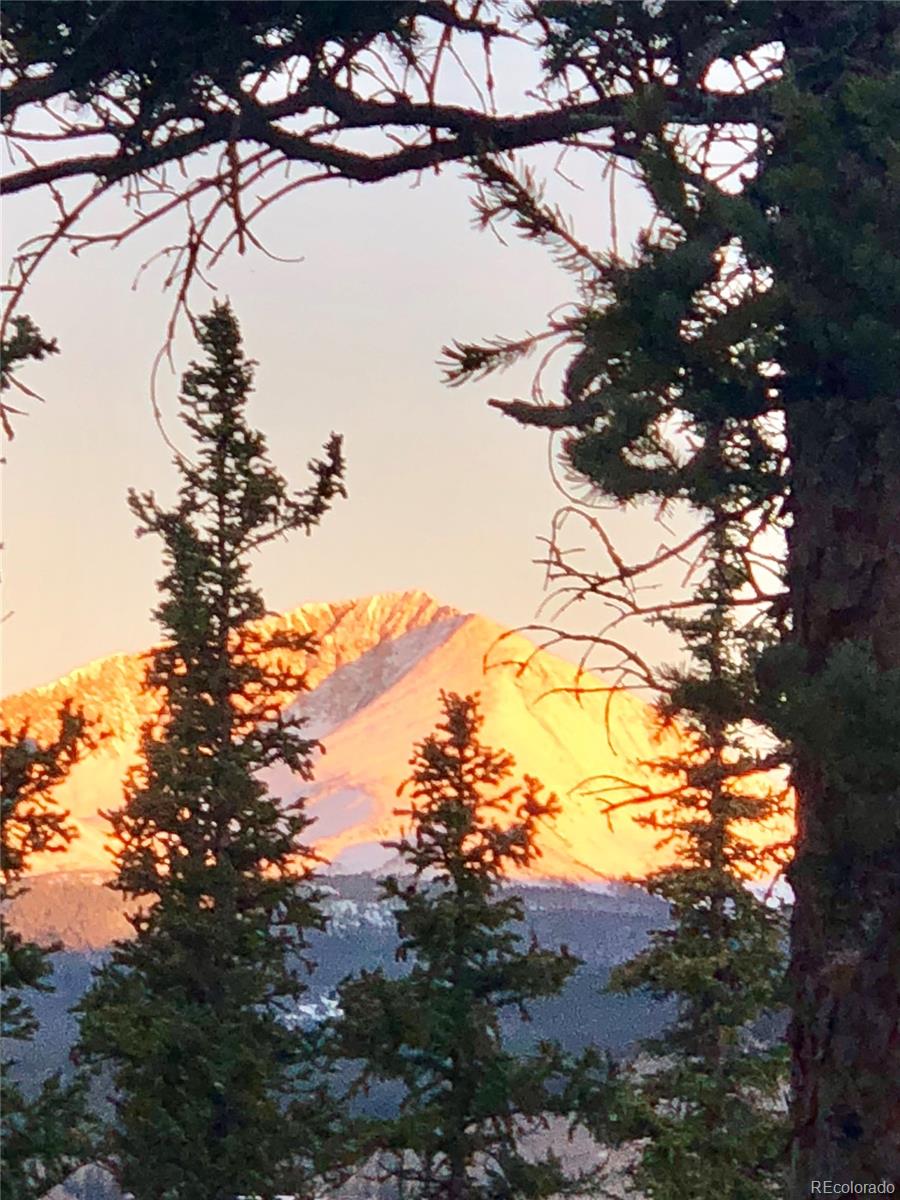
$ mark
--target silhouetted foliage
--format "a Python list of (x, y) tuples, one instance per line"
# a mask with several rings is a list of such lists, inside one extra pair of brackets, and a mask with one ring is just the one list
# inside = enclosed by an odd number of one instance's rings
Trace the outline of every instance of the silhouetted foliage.
[(166, 567), (157, 614), (166, 641), (152, 657), (146, 683), (162, 692), (162, 714), (143, 731), (141, 759), (127, 781), (125, 804), (109, 815), (117, 849), (115, 889), (141, 903), (130, 918), (135, 938), (118, 943), (82, 1005), (82, 1053), (112, 1069), (116, 1117), (107, 1148), (124, 1188), (139, 1199), (220, 1200), (240, 1194), (271, 1196), (283, 1169), (312, 1168), (330, 1118), (310, 1071), (316, 1047), (298, 1026), (295, 1004), (306, 987), (301, 977), (307, 934), (324, 923), (304, 834), (310, 823), (301, 799), (288, 806), (269, 794), (258, 772), (277, 763), (309, 780), (318, 743), (304, 735), (302, 719), (283, 713), (278, 697), (304, 689), (304, 678), (292, 668), (290, 652), (312, 648), (311, 634), (269, 633), (258, 622), (267, 610), (248, 573), (251, 553), (285, 532), (312, 530), (335, 498), (344, 494), (341, 440), (333, 435), (323, 460), (310, 463), (313, 482), (305, 492), (292, 492), (269, 460), (265, 440), (245, 422), (254, 366), (244, 358), (237, 321), (228, 305), (219, 304), (198, 325), (204, 362), (192, 365), (182, 380), (182, 418), (192, 437), (194, 458), (176, 460), (182, 484), (175, 508), (165, 510), (150, 493), (129, 496), (142, 532), (162, 537)]
[(500, 1017), (509, 1008), (526, 1014), (529, 1002), (559, 993), (579, 962), (565, 951), (546, 950), (522, 937), (523, 901), (503, 886), (509, 871), (533, 865), (539, 854), (536, 837), (539, 824), (557, 812), (558, 801), (529, 776), (518, 787), (508, 784), (514, 763), (507, 754), (488, 749), (478, 738), (482, 721), (476, 697), (442, 693), (442, 721), (415, 749), (408, 787), (411, 798), (408, 833), (397, 843), (391, 843), (413, 875), (387, 877), (382, 884), (384, 898), (393, 904), (400, 942), (398, 956), (411, 965), (403, 977), (391, 980), (380, 969), (349, 978), (339, 989), (340, 1018), (335, 1029), (335, 1053), (363, 1064), (357, 1089), (376, 1081), (396, 1081), (403, 1089), (397, 1117), (360, 1124), (355, 1134), (360, 1153), (377, 1152), (387, 1175), (403, 1183), (405, 1195), (444, 1200), (541, 1197), (558, 1193), (568, 1181), (557, 1153), (530, 1159), (521, 1146), (522, 1136), (542, 1128), (554, 1112), (577, 1124), (592, 1084), (599, 1087), (600, 1065), (591, 1054), (575, 1064), (554, 1043), (544, 1042), (532, 1054), (516, 1054), (502, 1044)]
[(658, 811), (637, 818), (660, 832), (659, 848), (676, 857), (638, 882), (670, 906), (671, 925), (651, 934), (650, 946), (612, 972), (612, 991), (645, 990), (658, 999), (676, 1002), (675, 1022), (659, 1036), (642, 1044), (644, 1055), (622, 1085), (618, 1100), (617, 1138), (644, 1138), (632, 1176), (639, 1193), (651, 1200), (760, 1200), (784, 1195), (789, 1133), (784, 1106), (787, 1078), (787, 1047), (763, 1042), (758, 1027), (785, 1005), (786, 929), (782, 910), (754, 894), (747, 884), (772, 876), (783, 865), (784, 849), (770, 823), (786, 809), (785, 789), (761, 774), (744, 718), (755, 690), (752, 668), (761, 633), (752, 623), (740, 623), (731, 601), (746, 581), (742, 559), (722, 522), (712, 536), (697, 613), (666, 620), (680, 634), (691, 656), (687, 666), (667, 672), (670, 689), (661, 709), (666, 722), (677, 722), (686, 742), (681, 754), (656, 764), (673, 785)]
[[(2, 791), (2, 836), (0, 842), (0, 949), (2, 956), (2, 1036), (6, 1044), (33, 1040), (40, 1032), (27, 994), (51, 991), (52, 963), (48, 957), (56, 947), (29, 942), (8, 925), (5, 910), (9, 901), (28, 889), (23, 882), (34, 854), (64, 852), (76, 833), (67, 813), (54, 801), (53, 789), (63, 781), (91, 741), (83, 715), (67, 705), (59, 713), (59, 731), (53, 739), (40, 745), (26, 726), (0, 729), (0, 787)], [(16, 1061), (2, 1058), (2, 1133), (0, 1151), (4, 1195), (10, 1200), (36, 1200), (88, 1159), (91, 1144), (86, 1116), (84, 1079), (64, 1085), (58, 1073), (43, 1082), (30, 1099), (10, 1073)]]
[[(569, 486), (625, 506), (646, 501), (699, 518), (700, 529), (667, 541), (651, 562), (634, 562), (594, 519), (609, 566), (583, 568), (553, 544), (549, 564), (566, 600), (594, 596), (611, 605), (611, 623), (703, 605), (702, 597), (648, 592), (653, 569), (698, 558), (725, 517), (747, 581), (729, 603), (763, 623), (775, 639), (756, 650), (743, 718), (764, 723), (781, 741), (796, 794), (798, 835), (790, 879), (795, 895), (791, 940), (794, 1172), (790, 1196), (805, 1200), (815, 1179), (875, 1185), (900, 1173), (900, 938), (900, 754), (895, 730), (900, 694), (900, 503), (900, 411), (895, 390), (900, 361), (900, 198), (892, 132), (900, 110), (900, 7), (892, 3), (733, 3), (544, 5), (548, 72), (572, 95), (628, 107), (613, 130), (609, 164), (634, 174), (653, 203), (653, 217), (628, 257), (581, 243), (528, 178), (497, 157), (477, 171), (483, 220), (511, 219), (524, 235), (546, 244), (575, 277), (580, 299), (547, 333), (574, 346), (558, 403), (516, 399), (495, 404), (520, 423), (557, 433)], [(536, 337), (450, 348), (450, 377), (458, 381), (504, 366), (539, 342)], [(643, 682), (658, 683), (629, 640), (607, 626), (596, 645), (617, 650)], [(705, 111), (706, 130), (695, 130), (683, 118), (688, 92)]]
[[(0, 343), (0, 394), (15, 386), (26, 395), (35, 396), (34, 392), (15, 376), (21, 364), (30, 360), (42, 361), (48, 354), (58, 353), (57, 340), (45, 338), (30, 317), (23, 315), (14, 316), (11, 322), (12, 329), (9, 337), (3, 337)], [(22, 411), (3, 400), (0, 404), (0, 416), (5, 436), (12, 437), (13, 432), (9, 417)], [(8, 329), (5, 322), (4, 330)]]

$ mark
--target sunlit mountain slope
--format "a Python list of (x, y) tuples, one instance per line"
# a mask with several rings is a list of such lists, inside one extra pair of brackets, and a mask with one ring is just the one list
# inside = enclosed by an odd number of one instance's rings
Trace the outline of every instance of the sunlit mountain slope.
[[(481, 616), (460, 614), (420, 592), (376, 596), (343, 604), (312, 604), (268, 621), (277, 626), (316, 630), (320, 652), (304, 664), (312, 691), (302, 696), (285, 695), (282, 701), (308, 717), (310, 732), (324, 741), (326, 753), (318, 759), (315, 782), (302, 786), (316, 823), (311, 832), (319, 851), (345, 871), (375, 870), (391, 857), (379, 844), (397, 836), (403, 820), (395, 815), (397, 787), (407, 775), (412, 744), (430, 731), (438, 715), (440, 690), (481, 693), (486, 742), (514, 754), (517, 774), (533, 774), (558, 795), (563, 812), (541, 837), (542, 857), (533, 874), (548, 878), (584, 881), (638, 874), (658, 859), (654, 833), (634, 820), (644, 807), (623, 809), (609, 828), (594, 792), (611, 786), (609, 777), (653, 783), (647, 761), (676, 749), (673, 733), (659, 742), (651, 709), (627, 692), (608, 697), (599, 678), (580, 679), (588, 694), (573, 695), (577, 669), (565, 660), (536, 649), (523, 637), (513, 634), (497, 645), (504, 630)], [(142, 687), (142, 656), (117, 655), (78, 670), (57, 682), (4, 701), (4, 719), (14, 725), (27, 720), (39, 739), (51, 732), (54, 712), (70, 697), (110, 731), (102, 746), (77, 766), (58, 796), (71, 812), (81, 835), (65, 856), (43, 856), (37, 870), (109, 869), (106, 823), (100, 813), (121, 803), (121, 780), (137, 754), (140, 727), (157, 703)], [(300, 782), (275, 769), (268, 778), (273, 791), (287, 801), (297, 796)], [(484, 669), (485, 655), (493, 661), (531, 659), (521, 674), (512, 665)]]

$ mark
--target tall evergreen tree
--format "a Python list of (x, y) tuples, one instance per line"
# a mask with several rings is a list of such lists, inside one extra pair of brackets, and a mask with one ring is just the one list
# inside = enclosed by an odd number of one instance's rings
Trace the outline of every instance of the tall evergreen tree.
[(663, 1034), (642, 1044), (649, 1057), (621, 1088), (618, 1136), (644, 1138), (632, 1181), (647, 1200), (760, 1200), (783, 1195), (787, 1163), (788, 1128), (782, 1100), (787, 1081), (787, 1051), (779, 1041), (764, 1046), (756, 1026), (784, 1006), (785, 928), (781, 913), (751, 892), (747, 884), (778, 869), (780, 847), (765, 824), (783, 812), (786, 798), (759, 775), (758, 754), (747, 744), (747, 690), (754, 690), (753, 665), (760, 633), (753, 625), (738, 624), (731, 601), (746, 582), (743, 560), (728, 524), (717, 523), (711, 541), (707, 577), (698, 592), (704, 606), (693, 616), (666, 619), (681, 635), (692, 660), (687, 667), (671, 670), (662, 716), (678, 725), (687, 742), (683, 753), (658, 765), (674, 783), (662, 813), (637, 818), (661, 832), (660, 846), (676, 852), (676, 859), (639, 882), (668, 903), (672, 926), (653, 932), (648, 947), (612, 972), (610, 987), (615, 991), (645, 990), (676, 1005), (675, 1021)]
[(237, 322), (228, 304), (218, 304), (197, 326), (204, 362), (192, 364), (182, 380), (182, 418), (192, 437), (194, 460), (176, 460), (182, 483), (175, 508), (165, 510), (151, 494), (130, 494), (141, 532), (162, 537), (166, 564), (157, 614), (165, 639), (148, 669), (147, 684), (162, 694), (161, 716), (143, 731), (141, 760), (128, 779), (124, 806), (109, 815), (117, 847), (115, 889), (141, 902), (131, 920), (135, 937), (118, 943), (83, 1004), (81, 1046), (92, 1062), (112, 1067), (116, 1118), (108, 1147), (124, 1188), (140, 1200), (222, 1200), (239, 1195), (271, 1196), (282, 1165), (312, 1162), (322, 1108), (303, 1099), (307, 1046), (287, 1020), (304, 987), (300, 974), (307, 933), (323, 923), (303, 835), (310, 822), (300, 801), (288, 807), (269, 794), (258, 773), (279, 762), (308, 780), (317, 744), (304, 735), (302, 719), (283, 714), (280, 698), (305, 686), (291, 654), (312, 648), (311, 636), (264, 632), (264, 603), (249, 577), (249, 556), (274, 538), (298, 529), (310, 533), (334, 498), (344, 494), (341, 441), (333, 435), (323, 460), (310, 463), (314, 482), (305, 492), (293, 493), (269, 460), (265, 441), (245, 420), (254, 367), (244, 356)]
[[(70, 770), (90, 740), (83, 715), (68, 706), (61, 710), (58, 734), (42, 746), (24, 725), (18, 729), (0, 728), (0, 787), (2, 791), (2, 834), (0, 840), (0, 953), (2, 957), (2, 1038), (8, 1043), (31, 1041), (40, 1031), (27, 993), (52, 991), (50, 954), (56, 947), (32, 943), (9, 927), (5, 910), (8, 902), (28, 889), (23, 883), (33, 854), (64, 851), (76, 833), (65, 812), (54, 802), (53, 791)], [(35, 1200), (63, 1180), (89, 1157), (89, 1130), (85, 1115), (84, 1079), (65, 1085), (57, 1074), (45, 1082), (34, 1097), (28, 1099), (10, 1073), (16, 1061), (4, 1058), (0, 1067), (2, 1075), (2, 1135), (0, 1139), (0, 1164), (3, 1192), (9, 1200)]]
[[(752, 553), (758, 563), (774, 551), (780, 562), (756, 592), (779, 636), (759, 653), (750, 719), (762, 717), (783, 745), (796, 797), (797, 837), (789, 877), (795, 898), (791, 916), (792, 1200), (807, 1200), (814, 1179), (873, 1186), (900, 1176), (900, 747), (896, 732), (900, 697), (900, 415), (895, 384), (900, 367), (900, 195), (893, 133), (900, 110), (900, 5), (888, 3), (727, 0), (707, 3), (544, 4), (548, 73), (582, 101), (618, 110), (610, 119), (610, 161), (637, 175), (654, 212), (628, 257), (583, 244), (528, 178), (494, 155), (481, 168), (484, 220), (508, 216), (526, 235), (548, 243), (576, 278), (581, 302), (549, 331), (575, 346), (558, 403), (513, 400), (496, 405), (519, 423), (557, 432), (568, 477), (623, 507), (643, 501), (707, 512), (714, 504), (730, 523), (769, 538)], [(636, 586), (648, 573), (619, 545), (612, 568), (582, 573), (576, 585), (612, 600), (618, 612), (641, 612)], [(454, 348), (456, 380), (505, 365), (535, 339)]]
[(377, 1081), (397, 1081), (403, 1090), (397, 1117), (371, 1122), (360, 1144), (388, 1156), (388, 1173), (404, 1185), (404, 1195), (441, 1200), (511, 1200), (552, 1195), (566, 1186), (566, 1174), (553, 1152), (534, 1162), (521, 1151), (520, 1136), (542, 1127), (549, 1113), (572, 1116), (574, 1094), (582, 1095), (594, 1061), (574, 1066), (553, 1043), (545, 1043), (532, 1053), (517, 1054), (502, 1044), (500, 1017), (505, 1010), (527, 1011), (528, 1002), (559, 993), (578, 964), (572, 956), (522, 941), (522, 900), (503, 887), (506, 872), (533, 864), (540, 852), (535, 841), (539, 823), (554, 814), (558, 803), (530, 776), (520, 786), (509, 786), (513, 759), (484, 745), (478, 736), (483, 722), (476, 697), (441, 693), (443, 720), (415, 749), (412, 764), (408, 834), (392, 845), (412, 871), (412, 877), (388, 877), (382, 884), (384, 897), (394, 905), (400, 958), (412, 960), (408, 974), (392, 980), (379, 969), (344, 981), (338, 994), (342, 1015), (334, 1035), (337, 1053), (363, 1063), (358, 1087)]

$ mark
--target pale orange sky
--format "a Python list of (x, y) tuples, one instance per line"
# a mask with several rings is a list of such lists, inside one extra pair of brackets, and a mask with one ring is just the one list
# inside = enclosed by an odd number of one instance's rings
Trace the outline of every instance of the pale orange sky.
[[(255, 574), (272, 610), (310, 602), (420, 586), (444, 602), (515, 626), (531, 620), (543, 597), (543, 569), (533, 563), (560, 497), (549, 480), (547, 439), (488, 409), (487, 398), (527, 393), (534, 362), (486, 382), (451, 391), (442, 385), (436, 361), (444, 342), (537, 330), (550, 309), (573, 298), (574, 288), (543, 249), (507, 235), (508, 245), (471, 227), (470, 186), (454, 168), (438, 178), (402, 179), (367, 188), (335, 182), (307, 188), (272, 211), (258, 231), (277, 254), (304, 256), (302, 264), (275, 263), (255, 251), (229, 258), (213, 275), (220, 294), (229, 296), (241, 322), (248, 353), (261, 363), (249, 420), (266, 432), (276, 464), (300, 487), (305, 483), (304, 465), (333, 428), (345, 434), (350, 496), (310, 539), (296, 538), (265, 550)], [(5, 471), (5, 610), (2, 691), (7, 694), (47, 681), (90, 659), (148, 645), (155, 636), (150, 616), (161, 559), (153, 539), (136, 540), (124, 497), (129, 486), (171, 494), (176, 476), (150, 410), (149, 377), (171, 305), (156, 273), (131, 289), (137, 265), (164, 241), (162, 226), (150, 238), (74, 257), (57, 254), (36, 281), (25, 309), (61, 345), (59, 356), (29, 369), (25, 379), (47, 399), (18, 420)], [(575, 170), (585, 191), (556, 182), (557, 197), (576, 214), (581, 234), (600, 247), (608, 245), (607, 188), (594, 161)], [(33, 197), (12, 197), (4, 209), (4, 252), (50, 220), (50, 208)], [(660, 536), (642, 516), (620, 519), (634, 554), (652, 550)], [(622, 186), (618, 216), (623, 238), (645, 217), (640, 198)], [(164, 375), (161, 396), (168, 430), (181, 441), (175, 410), (177, 378)], [(179, 374), (192, 354), (190, 340), (182, 335), (176, 348)], [(658, 652), (661, 633), (642, 634), (642, 650)], [(557, 151), (536, 153), (532, 160), (551, 170)]]

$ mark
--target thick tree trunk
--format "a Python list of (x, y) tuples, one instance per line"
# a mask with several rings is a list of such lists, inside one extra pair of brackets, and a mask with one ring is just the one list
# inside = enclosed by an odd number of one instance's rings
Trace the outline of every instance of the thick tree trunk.
[[(806, 401), (788, 410), (788, 433), (793, 470), (789, 566), (796, 639), (803, 651), (807, 712), (794, 712), (798, 827), (796, 859), (791, 875), (796, 900), (792, 928), (794, 1164), (791, 1200), (809, 1200), (815, 1181), (828, 1179), (844, 1184), (891, 1183), (900, 1186), (900, 619), (900, 404), (894, 399)], [(868, 673), (863, 665), (866, 649), (871, 655)]]

